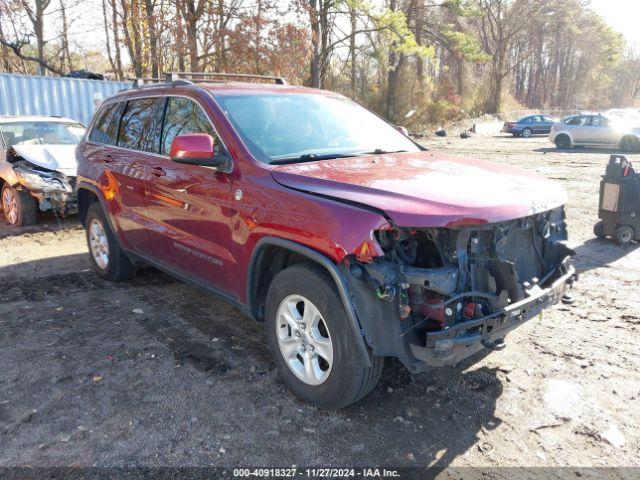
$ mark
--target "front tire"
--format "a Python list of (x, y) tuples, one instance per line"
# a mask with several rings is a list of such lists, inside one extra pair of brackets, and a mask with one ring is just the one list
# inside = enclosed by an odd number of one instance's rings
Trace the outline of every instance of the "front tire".
[(105, 216), (99, 203), (95, 202), (89, 206), (85, 221), (86, 234), (89, 251), (92, 264), (95, 271), (99, 276), (107, 280), (114, 281), (123, 281), (132, 278), (135, 274), (135, 265), (127, 258), (125, 253), (120, 247), (113, 233), (110, 228)]
[(524, 128), (522, 132), (522, 136), (525, 138), (529, 138), (531, 137), (533, 133), (532, 129), (528, 128)]
[(10, 225), (17, 226), (25, 226), (37, 224), (37, 205), (36, 200), (31, 197), (27, 192), (13, 188), (6, 184), (2, 188), (1, 194), (2, 202), (2, 206), (5, 218)]
[(370, 356), (372, 367), (366, 367), (356, 344), (356, 339), (352, 330), (341, 299), (331, 278), (322, 267), (306, 264), (297, 264), (282, 271), (275, 277), (268, 291), (266, 305), (266, 328), (268, 343), (276, 365), (284, 382), (291, 391), (304, 400), (321, 408), (330, 409), (339, 409), (358, 401), (370, 392), (379, 381), (385, 358)]
[(640, 150), (640, 142), (636, 136), (627, 135), (621, 139), (619, 147), (622, 151), (627, 152), (635, 152)]

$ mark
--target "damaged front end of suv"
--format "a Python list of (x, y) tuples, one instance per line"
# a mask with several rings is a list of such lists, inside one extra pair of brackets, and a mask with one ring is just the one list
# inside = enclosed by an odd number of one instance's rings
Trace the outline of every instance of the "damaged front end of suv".
[(374, 231), (372, 241), (381, 255), (374, 255), (368, 246), (350, 257), (344, 267), (351, 289), (352, 297), (369, 344), (375, 354), (396, 356), (413, 372), (418, 372), (429, 366), (452, 365), (484, 348), (497, 349), (503, 347), (505, 334), (558, 301), (575, 280), (574, 268), (567, 262), (575, 254), (566, 244), (567, 234), (563, 207), (559, 208), (518, 219), (484, 224), (461, 224), (436, 228), (390, 228)]

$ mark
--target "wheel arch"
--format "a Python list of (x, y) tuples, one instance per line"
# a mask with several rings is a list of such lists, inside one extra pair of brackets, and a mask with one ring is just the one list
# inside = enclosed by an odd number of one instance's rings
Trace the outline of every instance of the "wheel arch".
[(120, 244), (122, 241), (119, 230), (115, 227), (111, 213), (102, 194), (102, 193), (98, 187), (85, 181), (80, 181), (77, 188), (78, 194), (78, 205), (79, 217), (83, 226), (86, 218), (86, 214), (90, 205), (97, 201), (100, 205), (107, 221), (109, 227)]
[(78, 188), (77, 196), (78, 200), (78, 213), (81, 224), (85, 226), (86, 215), (91, 204), (98, 202), (99, 204), (99, 199), (97, 195), (94, 191), (84, 186)]
[(574, 146), (576, 144), (575, 143), (572, 136), (569, 131), (564, 130), (560, 130), (554, 137), (554, 143), (558, 138), (562, 136), (566, 136), (569, 140), (570, 144), (570, 146)]
[[(624, 143), (627, 139), (632, 141), (633, 143), (632, 147), (636, 147), (635, 148), (637, 152), (638, 145), (640, 142), (640, 135), (633, 133), (629, 132), (631, 133), (626, 133), (622, 135), (622, 136), (618, 142), (618, 146), (619, 148), (624, 150)], [(633, 148), (628, 151), (633, 152), (634, 150)]]
[(368, 352), (364, 337), (364, 333), (352, 302), (347, 283), (336, 265), (326, 256), (304, 245), (288, 240), (277, 237), (263, 237), (257, 243), (252, 253), (247, 276), (247, 304), (252, 315), (258, 321), (264, 320), (264, 306), (269, 286), (277, 274), (289, 266), (302, 262), (313, 262), (327, 271), (333, 280), (344, 307), (351, 328), (358, 343), (357, 347), (367, 367), (371, 366)]

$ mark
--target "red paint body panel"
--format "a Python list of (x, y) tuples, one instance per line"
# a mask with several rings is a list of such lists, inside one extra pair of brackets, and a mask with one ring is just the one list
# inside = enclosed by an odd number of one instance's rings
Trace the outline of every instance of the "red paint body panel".
[[(247, 302), (247, 279), (255, 244), (266, 235), (293, 241), (317, 251), (338, 264), (348, 254), (360, 252), (365, 242), (376, 256), (382, 253), (373, 238), (373, 230), (391, 227), (386, 217), (399, 226), (423, 227), (444, 226), (457, 222), (493, 222), (521, 217), (564, 204), (564, 190), (534, 174), (484, 162), (428, 152), (371, 156), (291, 165), (269, 166), (254, 159), (214, 99), (215, 95), (255, 92), (336, 94), (299, 87), (234, 84), (142, 88), (119, 94), (107, 101), (162, 95), (179, 95), (196, 100), (208, 115), (233, 160), (233, 170), (228, 174), (206, 167), (177, 164), (166, 157), (96, 144), (84, 140), (78, 147), (79, 183), (97, 186), (122, 246), (207, 283), (243, 303)], [(164, 173), (156, 176), (160, 167)]]
[(300, 190), (371, 206), (386, 212), (396, 225), (404, 227), (438, 227), (451, 226), (461, 221), (466, 224), (490, 223), (518, 218), (549, 210), (565, 203), (566, 195), (562, 187), (531, 172), (499, 166), (488, 162), (431, 152), (418, 152), (340, 159), (318, 162), (278, 166), (272, 170), (273, 178), (283, 185)]

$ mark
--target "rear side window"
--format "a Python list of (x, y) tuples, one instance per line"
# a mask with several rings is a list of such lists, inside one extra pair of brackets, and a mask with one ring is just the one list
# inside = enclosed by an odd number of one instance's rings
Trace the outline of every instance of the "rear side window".
[(177, 97), (169, 97), (165, 115), (162, 139), (161, 154), (168, 155), (174, 138), (179, 135), (191, 133), (205, 133), (211, 135), (215, 139), (217, 145), (219, 141), (211, 123), (201, 107), (194, 101), (187, 98)]
[(573, 117), (567, 120), (565, 123), (569, 125), (578, 126), (583, 126), (587, 124), (588, 117), (584, 116), (576, 116), (578, 117)]
[(120, 117), (123, 104), (120, 102), (107, 105), (100, 111), (91, 131), (88, 139), (93, 142), (109, 145), (116, 145)]
[(159, 148), (159, 127), (161, 116), (163, 101), (161, 97), (136, 99), (128, 101), (121, 123), (120, 132), (118, 139), (118, 146), (126, 148), (157, 153)]

